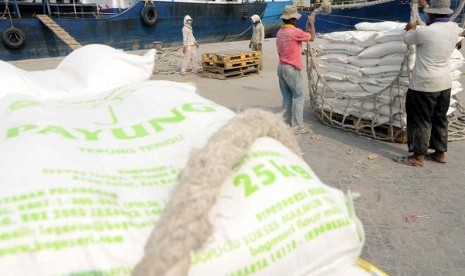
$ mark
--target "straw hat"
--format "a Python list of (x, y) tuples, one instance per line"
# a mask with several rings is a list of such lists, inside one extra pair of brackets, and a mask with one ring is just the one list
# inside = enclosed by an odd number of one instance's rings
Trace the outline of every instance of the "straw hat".
[(281, 17), (281, 19), (290, 20), (288, 19), (295, 18), (297, 21), (301, 16), (302, 15), (297, 12), (297, 7), (292, 5), (287, 5), (286, 7), (285, 5), (284, 11)]
[(424, 8), (424, 12), (426, 13), (433, 14), (438, 14), (445, 15), (452, 14), (454, 10), (450, 9), (450, 0), (432, 0), (429, 6)]

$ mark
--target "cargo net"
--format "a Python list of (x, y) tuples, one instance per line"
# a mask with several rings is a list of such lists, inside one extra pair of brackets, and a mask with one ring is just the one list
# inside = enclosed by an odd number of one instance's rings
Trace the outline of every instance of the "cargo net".
[[(337, 32), (325, 34), (321, 37), (324, 42), (319, 45), (307, 44), (307, 71), (309, 82), (310, 104), (322, 122), (330, 126), (354, 132), (366, 136), (381, 140), (396, 142), (406, 142), (406, 125), (405, 96), (409, 83), (410, 74), (415, 58), (415, 47), (408, 47), (403, 43), (405, 23), (391, 22), (370, 23), (364, 22), (356, 25), (357, 31)], [(454, 50), (451, 60), (451, 73), (453, 80), (450, 106), (447, 114), (449, 121), (449, 130), (448, 137), (449, 141), (465, 140), (465, 107), (457, 100), (457, 94), (463, 90), (459, 80), (463, 73), (459, 70), (465, 61), (459, 50)]]

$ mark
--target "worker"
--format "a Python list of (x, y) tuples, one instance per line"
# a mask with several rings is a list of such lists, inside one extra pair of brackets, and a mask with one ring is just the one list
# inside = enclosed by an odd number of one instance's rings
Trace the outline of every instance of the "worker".
[[(408, 151), (413, 154), (394, 158), (397, 163), (423, 168), (425, 159), (441, 163), (447, 163), (446, 157), (448, 138), (448, 124), (447, 113), (450, 103), (452, 81), (449, 67), (450, 59), (462, 30), (456, 23), (451, 21), (449, 16), (453, 11), (450, 7), (450, 0), (432, 0), (429, 6), (423, 1), (419, 2), (428, 18), (427, 25), (417, 29), (416, 23), (410, 21), (405, 28), (407, 32), (403, 41), (408, 45), (415, 45), (416, 52), (415, 65), (412, 71), (409, 88), (406, 94), (405, 106), (407, 115), (407, 137)], [(430, 148), (434, 152), (427, 153)]]
[(308, 17), (309, 33), (306, 32), (296, 27), (296, 22), (301, 16), (297, 11), (297, 7), (289, 5), (284, 8), (284, 11), (281, 17), (283, 24), (277, 34), (276, 41), (279, 58), (279, 63), (277, 71), (281, 93), (283, 98), (282, 102), (283, 116), (285, 123), (292, 127), (295, 134), (309, 133), (311, 131), (305, 127), (303, 123), (304, 96), (303, 91), (301, 75), (301, 71), (303, 67), (301, 54), (303, 42), (312, 41), (315, 39), (315, 29), (314, 25), (315, 19), (314, 15)]
[(250, 48), (254, 51), (260, 51), (261, 53), (260, 58), (259, 69), (261, 70), (263, 66), (262, 63), (262, 47), (264, 42), (265, 34), (265, 30), (260, 18), (258, 15), (255, 14), (251, 16), (253, 31), (251, 40), (249, 44), (249, 48)]
[(184, 58), (182, 63), (180, 75), (185, 75), (189, 64), (192, 68), (192, 71), (196, 73), (201, 71), (201, 69), (197, 63), (197, 57), (196, 48), (199, 48), (199, 45), (196, 40), (193, 34), (192, 27), (192, 19), (188, 14), (184, 18), (184, 25), (182, 29), (183, 39), (183, 48)]

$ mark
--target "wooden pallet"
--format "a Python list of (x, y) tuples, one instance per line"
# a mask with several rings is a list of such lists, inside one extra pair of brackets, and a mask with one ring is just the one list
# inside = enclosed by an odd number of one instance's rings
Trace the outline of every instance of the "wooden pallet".
[(244, 52), (230, 51), (224, 51), (226, 52), (212, 53), (206, 53), (202, 55), (202, 62), (206, 62), (225, 63), (232, 62), (242, 61), (246, 59), (255, 59), (259, 60), (261, 57), (261, 52), (259, 51), (248, 51)]
[(226, 79), (240, 77), (244, 77), (253, 74), (258, 74), (259, 70), (259, 65), (257, 64), (252, 64), (252, 65), (230, 68), (226, 68), (211, 66), (204, 66), (203, 68), (203, 72), (202, 76), (205, 77), (225, 80)]
[[(328, 111), (324, 111), (325, 115), (323, 119), (327, 124), (341, 126), (338, 124), (349, 126), (353, 126), (346, 128), (354, 131), (358, 129), (357, 133), (364, 135), (373, 137), (375, 133), (377, 139), (384, 140), (390, 140), (393, 136), (394, 141), (398, 143), (406, 143), (407, 139), (406, 134), (404, 130), (398, 127), (385, 124), (377, 125), (372, 128), (372, 124), (371, 120), (361, 118), (351, 115), (344, 117), (343, 115), (333, 112), (332, 114)], [(333, 122), (336, 121), (337, 123)]]
[(203, 61), (202, 64), (205, 71), (205, 67), (215, 67), (229, 69), (237, 68), (241, 67), (245, 67), (254, 65), (258, 65), (260, 62), (259, 58), (258, 60), (254, 58), (245, 58), (247, 59), (239, 60), (231, 60), (227, 62), (225, 62)]

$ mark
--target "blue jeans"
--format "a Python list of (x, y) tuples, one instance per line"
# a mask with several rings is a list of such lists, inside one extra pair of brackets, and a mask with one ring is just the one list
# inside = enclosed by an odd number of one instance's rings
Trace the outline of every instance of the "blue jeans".
[(283, 114), (283, 118), (286, 124), (290, 125), (303, 126), (303, 119), (304, 97), (302, 89), (302, 83), (301, 79), (300, 70), (291, 65), (283, 64), (279, 64), (278, 67), (277, 72), (279, 79), (279, 84), (281, 92), (283, 99), (282, 104)]

